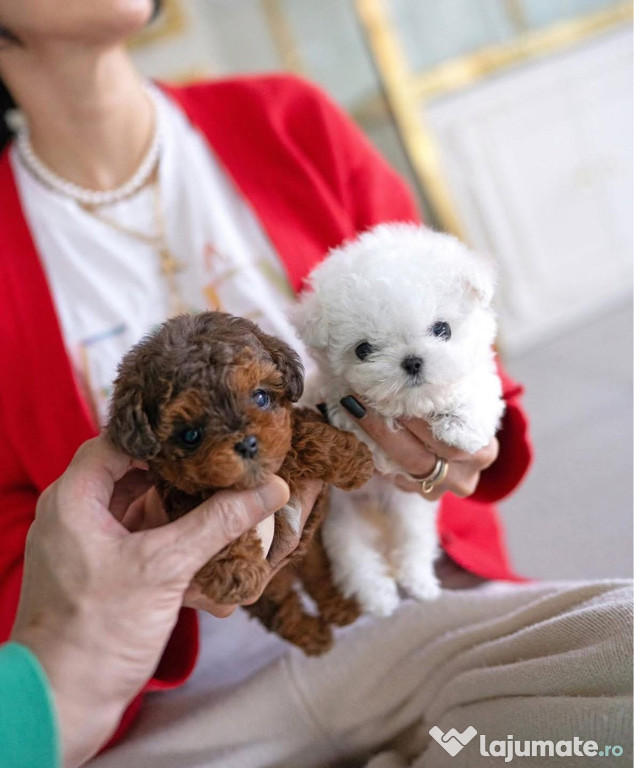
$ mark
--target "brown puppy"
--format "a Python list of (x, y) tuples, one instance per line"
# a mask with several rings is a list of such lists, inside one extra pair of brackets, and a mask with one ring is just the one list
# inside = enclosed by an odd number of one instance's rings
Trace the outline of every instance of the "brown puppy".
[[(245, 489), (254, 487), (276, 473), (288, 483), (291, 493), (290, 503), (276, 514), (273, 546), (298, 532), (301, 511), (297, 495), (302, 479), (315, 478), (348, 490), (360, 486), (370, 478), (374, 467), (369, 450), (350, 433), (336, 430), (310, 409), (291, 407), (303, 393), (303, 369), (297, 354), (281, 340), (264, 333), (251, 321), (218, 312), (208, 312), (172, 318), (130, 350), (119, 365), (107, 433), (113, 443), (137, 459), (148, 461), (170, 520), (183, 515), (221, 488)], [(310, 653), (323, 653), (332, 642), (329, 624), (347, 624), (358, 616), (357, 604), (342, 597), (331, 582), (329, 565), (319, 538), (312, 539), (328, 507), (325, 487), (305, 527), (291, 562), (270, 581), (261, 598), (247, 609), (267, 627)], [(254, 528), (209, 561), (196, 576), (205, 594), (220, 604), (242, 603), (259, 595), (271, 571)], [(319, 616), (307, 615), (294, 588), (298, 577), (317, 605)]]

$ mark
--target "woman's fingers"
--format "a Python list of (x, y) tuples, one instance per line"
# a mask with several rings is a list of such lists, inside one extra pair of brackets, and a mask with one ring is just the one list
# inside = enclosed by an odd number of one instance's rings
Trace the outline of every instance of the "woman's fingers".
[(134, 462), (130, 457), (114, 447), (103, 434), (86, 442), (80, 446), (63, 476), (60, 478), (61, 492), (67, 492), (71, 495), (77, 494), (86, 501), (95, 500), (102, 509), (108, 509), (117, 482), (122, 480), (130, 470), (138, 468), (138, 462)]
[(122, 525), (130, 532), (145, 530), (162, 526), (168, 523), (169, 519), (166, 513), (159, 495), (155, 487), (151, 487), (141, 496), (134, 501), (127, 510), (121, 520)]
[(488, 445), (471, 456), (475, 464), (481, 472), (489, 468), (498, 458), (500, 448), (498, 439), (494, 437)]
[(430, 426), (428, 422), (421, 418), (409, 418), (405, 419), (399, 419), (399, 424), (409, 432), (428, 449), (429, 452), (437, 456), (453, 461), (461, 459), (469, 455), (462, 451), (439, 441), (434, 437)]
[(468, 453), (457, 448), (446, 444), (438, 440), (433, 436), (430, 425), (425, 420), (418, 418), (400, 419), (399, 423), (422, 443), (430, 452), (451, 462), (461, 462), (470, 463), (476, 468), (481, 471), (492, 465), (497, 458), (500, 446), (495, 438), (485, 447), (473, 454)]
[[(361, 404), (357, 397), (353, 399), (359, 407), (347, 408), (350, 414), (387, 455), (397, 463), (412, 479), (399, 474), (389, 476), (393, 483), (402, 490), (422, 494), (428, 501), (437, 501), (447, 490), (460, 497), (467, 497), (474, 493), (480, 478), (480, 473), (492, 465), (498, 456), (499, 446), (497, 439), (493, 438), (489, 444), (473, 455), (438, 441), (433, 435), (430, 425), (424, 420), (419, 418), (400, 419), (396, 430), (390, 428), (384, 419), (370, 408)], [(448, 467), (445, 479), (428, 493), (422, 493), (421, 483), (416, 477), (424, 478), (430, 474), (436, 465), (438, 457), (446, 460)]]
[(300, 513), (299, 525), (296, 532), (282, 540), (277, 541), (274, 539), (271, 549), (268, 555), (268, 560), (273, 570), (272, 576), (279, 570), (279, 566), (294, 552), (299, 543), (302, 531), (313, 509), (315, 503), (323, 487), (323, 482), (319, 480), (311, 480), (303, 481), (299, 491)]
[(240, 606), (236, 605), (227, 605), (217, 603), (210, 598), (204, 595), (199, 585), (194, 580), (185, 591), (183, 602), (183, 606), (188, 607), (207, 612), (217, 618), (227, 618)]
[(445, 480), (441, 483), (437, 485), (428, 493), (423, 493), (422, 488), (422, 481), (407, 478), (401, 475), (393, 475), (389, 477), (395, 485), (402, 490), (422, 495), (425, 499), (431, 502), (439, 500), (445, 492), (450, 491), (455, 495), (463, 498), (472, 494), (475, 490), (479, 476), (477, 472), (475, 476), (464, 480), (459, 478), (460, 472), (450, 465)]
[[(435, 486), (431, 492), (422, 494), (428, 501), (437, 501), (447, 490), (459, 497), (464, 498), (471, 496), (476, 490), (480, 477), (480, 473), (494, 462), (497, 457), (499, 450), (498, 440), (494, 438), (488, 446), (475, 454), (465, 454), (466, 458), (447, 461), (447, 474), (443, 482)], [(403, 490), (410, 492), (422, 493), (422, 482), (396, 475), (392, 479), (395, 485)]]
[(285, 505), (289, 497), (288, 487), (284, 481), (275, 476), (265, 484), (253, 490), (243, 491), (227, 491), (219, 492), (190, 512), (177, 520), (159, 528), (143, 532), (147, 542), (145, 546), (177, 550), (186, 553), (192, 576), (204, 564), (228, 544), (269, 515)]
[(109, 507), (111, 514), (126, 527), (131, 530), (124, 521), (127, 516), (131, 506), (142, 500), (144, 496), (151, 488), (153, 483), (148, 472), (137, 468), (129, 470), (125, 476), (115, 483)]

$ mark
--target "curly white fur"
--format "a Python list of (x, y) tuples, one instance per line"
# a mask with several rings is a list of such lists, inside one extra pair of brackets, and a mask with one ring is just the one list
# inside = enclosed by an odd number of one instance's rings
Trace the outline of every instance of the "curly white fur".
[[(341, 398), (354, 392), (384, 416), (395, 430), (400, 417), (425, 417), (434, 435), (438, 440), (472, 453), (490, 443), (505, 409), (492, 349), (497, 325), (491, 305), (496, 273), (490, 261), (468, 249), (454, 237), (411, 224), (383, 224), (332, 250), (308, 279), (313, 290), (304, 294), (292, 320), (320, 366), (320, 385), (318, 389), (334, 425), (351, 431), (370, 446), (380, 473), (405, 473), (367, 435), (340, 404)], [(387, 616), (399, 603), (399, 586), (418, 599), (434, 599), (440, 590), (432, 566), (437, 553), (436, 504), (399, 490), (378, 475), (364, 489), (348, 494), (339, 491), (322, 531), (336, 580), (346, 596), (356, 596), (365, 611)], [(367, 353), (361, 360), (357, 352), (360, 344), (371, 345), (360, 348)]]

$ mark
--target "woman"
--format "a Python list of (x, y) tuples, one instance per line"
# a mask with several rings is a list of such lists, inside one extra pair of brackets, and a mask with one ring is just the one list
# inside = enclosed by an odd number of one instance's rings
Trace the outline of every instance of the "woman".
[[(331, 246), (382, 220), (416, 220), (417, 212), (407, 189), (353, 126), (318, 90), (289, 76), (238, 79), (177, 89), (147, 85), (136, 73), (123, 47), (124, 38), (147, 22), (153, 10), (150, 0), (59, 3), (0, 0), (0, 26), (6, 31), (0, 51), (0, 75), (26, 118), (17, 138), (0, 160), (0, 324), (3, 333), (0, 444), (2, 502), (1, 625), (5, 637), (13, 620), (19, 587), (23, 545), (38, 494), (61, 474), (79, 444), (94, 435), (105, 416), (109, 388), (118, 358), (150, 327), (179, 309), (221, 308), (256, 319), (263, 327), (296, 343), (284, 313), (309, 270)], [(373, 414), (356, 411), (361, 423), (411, 475), (426, 476), (440, 455), (450, 461), (447, 479), (428, 498), (442, 497), (440, 528), (444, 551), (464, 569), (484, 578), (515, 579), (506, 560), (493, 502), (513, 490), (527, 469), (530, 454), (525, 420), (518, 404), (520, 388), (504, 378), (507, 415), (497, 439), (473, 457), (435, 443), (423, 422), (392, 435)], [(146, 691), (177, 686), (190, 675), (197, 653), (197, 623), (193, 611), (185, 608)], [(143, 510), (135, 509), (133, 526), (153, 525), (160, 511), (148, 496)], [(218, 613), (216, 607), (190, 593), (185, 604)], [(140, 705), (140, 696), (129, 707), (116, 738), (128, 726)], [(308, 516), (317, 488), (307, 487), (304, 517)], [(407, 488), (421, 492), (414, 480)]]

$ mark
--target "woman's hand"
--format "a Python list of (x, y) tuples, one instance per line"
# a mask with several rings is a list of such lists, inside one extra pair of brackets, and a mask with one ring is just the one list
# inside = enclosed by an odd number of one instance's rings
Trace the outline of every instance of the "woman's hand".
[(27, 540), (23, 586), (12, 639), (29, 647), (38, 657), (49, 678), (56, 704), (65, 766), (76, 766), (88, 758), (110, 736), (125, 708), (155, 669), (174, 625), (193, 575), (207, 560), (234, 539), (283, 506), (289, 498), (287, 485), (277, 477), (253, 491), (219, 493), (179, 520), (150, 530), (130, 532), (118, 521), (130, 513), (130, 501), (148, 485), (147, 477), (132, 468), (132, 461), (100, 437), (82, 445), (65, 473), (41, 495)]
[[(301, 505), (302, 509), (299, 528), (297, 533), (294, 537), (286, 539), (283, 543), (278, 546), (274, 543), (267, 559), (271, 567), (270, 576), (262, 590), (270, 580), (280, 569), (286, 565), (299, 543), (301, 533), (313, 509), (315, 503), (323, 487), (323, 482), (318, 480), (305, 480), (300, 491)], [(185, 595), (185, 605), (207, 612), (219, 618), (225, 618), (232, 614), (239, 605), (224, 605), (218, 604), (203, 594), (195, 581), (191, 583)], [(248, 604), (255, 603), (262, 593), (249, 600)], [(151, 521), (157, 519), (150, 514), (147, 519)]]
[[(119, 516), (124, 526), (132, 531), (145, 530), (167, 524), (168, 519), (156, 490), (152, 487), (146, 490), (148, 481), (144, 479), (144, 473), (140, 470), (135, 470), (127, 474), (128, 481), (119, 494)], [(311, 513), (315, 503), (323, 487), (323, 482), (318, 480), (305, 480), (301, 488), (300, 493), (302, 511), (298, 533), (294, 537), (285, 539), (281, 544), (274, 544), (267, 558), (271, 568), (270, 580), (289, 560), (299, 543), (301, 533)], [(227, 618), (240, 606), (234, 605), (219, 604), (203, 594), (198, 584), (194, 580), (189, 586), (184, 597), (184, 606), (205, 611), (218, 618)], [(248, 604), (255, 602), (261, 595), (257, 595)]]
[(498, 456), (499, 446), (497, 439), (493, 438), (489, 445), (474, 454), (469, 454), (447, 445), (435, 439), (427, 422), (422, 419), (399, 419), (400, 427), (396, 432), (390, 429), (383, 418), (363, 403), (355, 395), (353, 404), (348, 397), (343, 399), (352, 406), (344, 406), (348, 412), (389, 457), (399, 464), (405, 472), (412, 476), (424, 478), (434, 469), (437, 457), (445, 459), (448, 464), (447, 474), (443, 482), (435, 486), (431, 492), (423, 494), (420, 480), (411, 479), (399, 474), (389, 476), (396, 486), (405, 491), (420, 493), (426, 500), (435, 501), (448, 491), (460, 497), (467, 497), (474, 493), (479, 481), (481, 472), (491, 466)]

